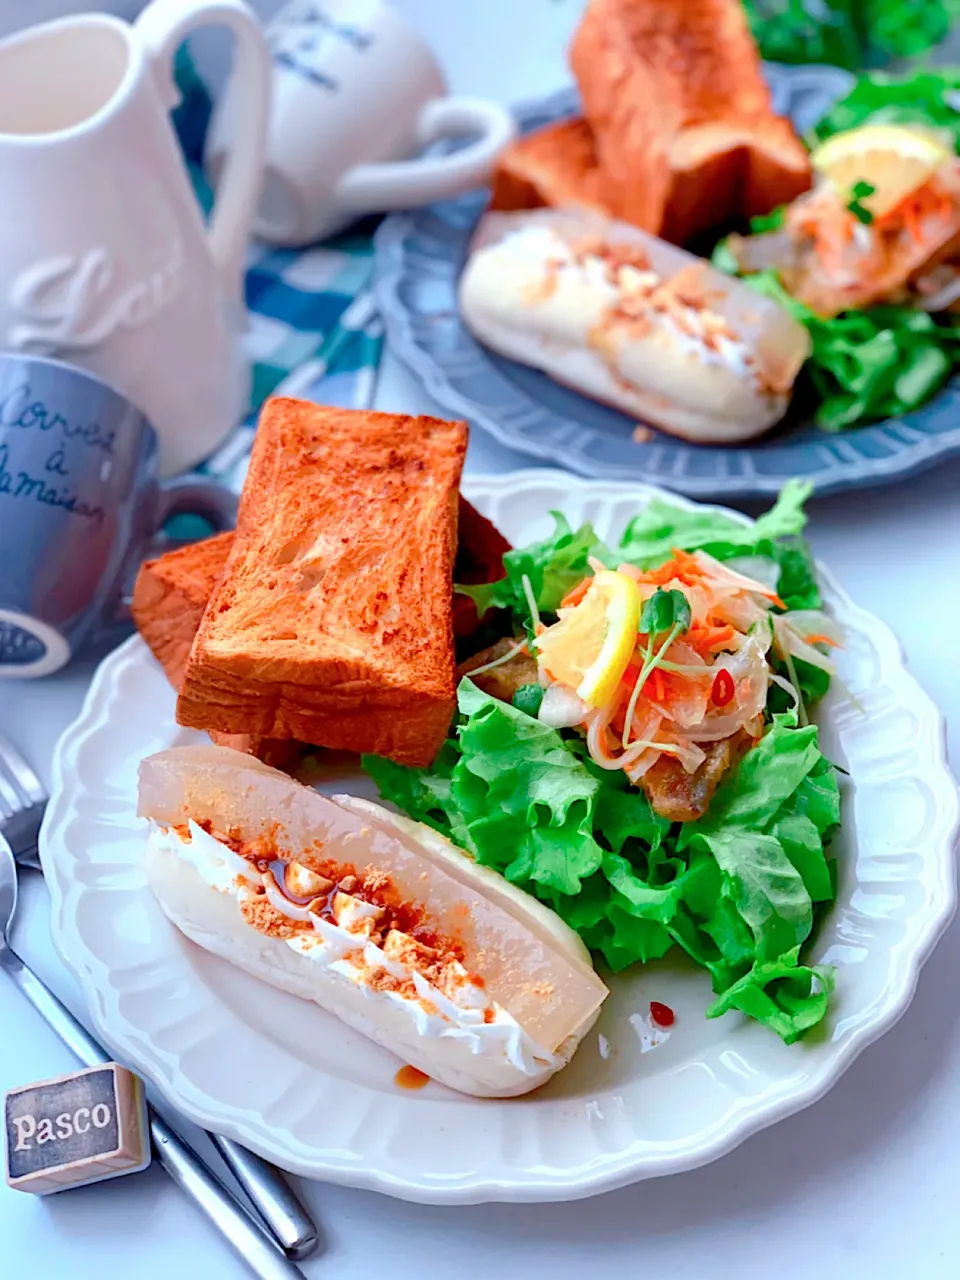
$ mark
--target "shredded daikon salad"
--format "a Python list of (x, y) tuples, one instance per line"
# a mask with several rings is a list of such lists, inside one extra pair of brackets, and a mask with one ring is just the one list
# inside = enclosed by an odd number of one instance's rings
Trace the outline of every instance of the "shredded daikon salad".
[[(798, 684), (790, 675), (796, 657), (832, 676), (833, 664), (827, 653), (842, 641), (837, 625), (821, 610), (786, 611), (783, 601), (767, 584), (731, 568), (700, 549), (691, 554), (675, 548), (669, 561), (646, 573), (625, 562), (612, 575), (599, 560), (590, 559), (590, 573), (562, 599), (554, 625), (540, 628), (533, 644), (545, 693), (537, 716), (553, 728), (579, 727), (585, 734), (590, 757), (603, 769), (621, 769), (636, 783), (663, 754), (674, 756), (688, 773), (694, 773), (706, 759), (704, 746), (743, 731), (759, 739), (771, 681), (783, 686), (803, 719), (805, 714)], [(789, 675), (776, 675), (768, 660), (772, 652)]]

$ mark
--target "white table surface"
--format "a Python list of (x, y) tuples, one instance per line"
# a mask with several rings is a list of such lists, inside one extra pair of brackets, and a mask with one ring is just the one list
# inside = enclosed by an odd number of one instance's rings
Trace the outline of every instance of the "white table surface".
[[(362, 1280), (374, 1275), (400, 1280), (541, 1277), (562, 1280), (647, 1273), (682, 1280), (847, 1280), (956, 1279), (960, 1257), (956, 1188), (960, 1179), (960, 928), (951, 927), (922, 974), (915, 1001), (901, 1023), (865, 1054), (821, 1103), (759, 1135), (714, 1166), (567, 1206), (485, 1206), (445, 1209), (408, 1205), (375, 1195), (315, 1184), (303, 1188), (326, 1236), (326, 1252), (303, 1266), (311, 1279)], [(960, 762), (960, 682), (957, 677), (959, 623), (960, 459), (896, 487), (842, 495), (811, 503), (811, 540), (856, 600), (888, 621), (900, 636), (913, 669), (948, 718), (952, 758)], [(0, 1188), (0, 1280), (170, 1280), (239, 1280), (247, 1272), (158, 1168), (141, 1175), (41, 1200)], [(401, 6), (431, 34), (455, 90), (515, 99), (546, 92), (564, 82), (563, 52), (579, 6), (570, 0), (409, 0)], [(46, 780), (55, 739), (79, 709), (92, 668), (86, 663), (45, 681), (0, 684), (0, 725), (28, 754)], [(11, 986), (0, 980), (0, 1090), (71, 1069), (71, 1057)], [(25, 872), (16, 944), (26, 959), (78, 1013), (76, 989), (51, 950), (46, 894), (38, 876)], [(418, 384), (388, 354), (383, 365), (377, 403), (390, 411), (436, 411)], [(478, 434), (471, 443), (467, 470), (480, 474), (528, 464)]]

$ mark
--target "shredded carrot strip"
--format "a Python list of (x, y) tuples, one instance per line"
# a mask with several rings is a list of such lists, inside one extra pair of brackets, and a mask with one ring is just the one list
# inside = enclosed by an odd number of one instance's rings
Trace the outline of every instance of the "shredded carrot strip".
[(812, 634), (804, 637), (807, 643), (815, 644), (817, 643), (825, 645), (831, 648), (836, 648), (840, 647), (838, 642), (826, 635), (822, 634)]
[(654, 701), (661, 704), (663, 703), (665, 690), (661, 670), (658, 668), (652, 672)]
[(703, 578), (704, 570), (694, 556), (678, 549), (673, 549), (672, 558), (662, 565), (643, 574), (641, 580), (651, 585), (661, 586), (672, 580), (677, 580), (687, 585), (695, 585)]
[(737, 633), (733, 625), (728, 624), (720, 626), (714, 625), (692, 626), (686, 636), (687, 641), (701, 654), (712, 654), (732, 644), (735, 640)]
[(566, 608), (575, 606), (581, 602), (592, 584), (593, 579), (590, 577), (585, 578), (562, 599), (560, 607)]
[(904, 225), (908, 233), (915, 243), (922, 243), (923, 234), (919, 219), (919, 209), (915, 200), (907, 200), (902, 207), (902, 213)]

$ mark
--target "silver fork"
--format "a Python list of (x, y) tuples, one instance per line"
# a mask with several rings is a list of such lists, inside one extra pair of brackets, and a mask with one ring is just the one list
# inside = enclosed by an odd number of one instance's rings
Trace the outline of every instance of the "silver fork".
[(6, 737), (0, 731), (0, 832), (7, 840), (20, 862), (41, 869), (37, 848), (37, 835), (48, 798), (43, 786), (30, 766)]
[[(319, 1242), (318, 1230), (308, 1212), (275, 1166), (229, 1139), (210, 1132), (209, 1137), (257, 1210), (270, 1233), (289, 1257), (300, 1260), (314, 1252)], [(4, 734), (0, 733), (0, 841), (6, 840), (19, 862), (40, 869), (37, 841), (41, 821), (48, 799), (45, 789), (29, 764)], [(76, 1053), (79, 1040), (64, 1034), (63, 1019), (52, 1025)], [(48, 991), (47, 996), (72, 1023), (72, 1017)], [(87, 1045), (95, 1044), (79, 1025), (75, 1024)], [(49, 1022), (49, 1003), (44, 1007), (33, 1001)], [(34, 982), (46, 993), (39, 980), (30, 975)], [(16, 886), (14, 878), (13, 890), (15, 906)], [(0, 919), (0, 929), (8, 922)]]

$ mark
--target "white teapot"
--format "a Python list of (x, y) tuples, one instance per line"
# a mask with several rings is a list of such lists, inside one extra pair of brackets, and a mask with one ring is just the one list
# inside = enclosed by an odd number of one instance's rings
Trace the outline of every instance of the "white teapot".
[[(241, 343), (245, 319), (241, 288), (244, 255), (262, 176), (270, 82), (270, 60), (258, 23), (242, 0), (153, 0), (132, 26), (105, 14), (78, 15), (36, 26), (0, 42), (0, 189), (5, 194), (0, 247), (0, 348), (68, 359), (113, 384), (145, 413), (159, 434), (163, 475), (187, 468), (208, 454), (245, 413), (250, 370)], [(206, 24), (226, 25), (236, 38), (235, 73), (240, 90), (234, 124), (239, 140), (221, 177), (209, 227), (205, 228), (168, 115), (178, 98), (171, 65), (176, 49), (191, 30)]]

